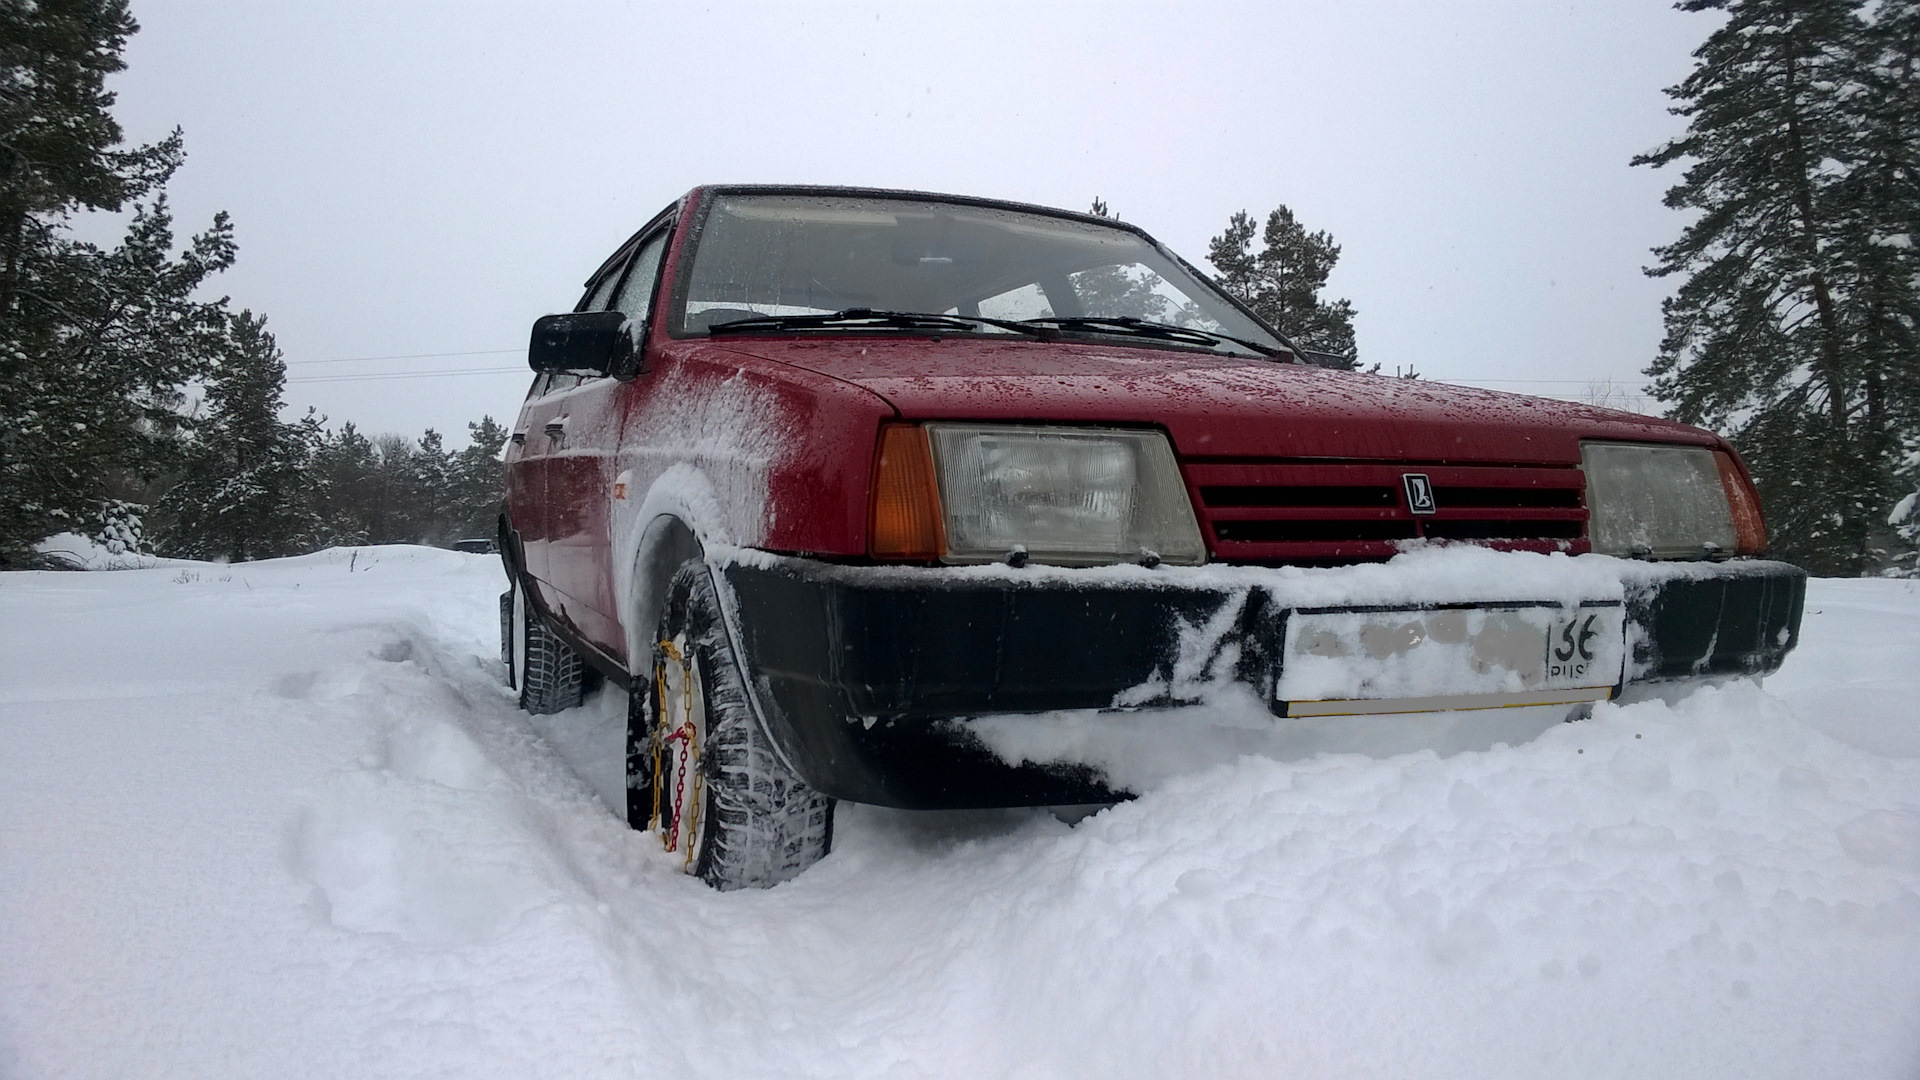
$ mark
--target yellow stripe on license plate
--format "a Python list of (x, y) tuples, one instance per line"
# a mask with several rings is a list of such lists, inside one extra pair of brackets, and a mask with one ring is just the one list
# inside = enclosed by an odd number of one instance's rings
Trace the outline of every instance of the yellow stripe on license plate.
[(1548, 705), (1572, 705), (1611, 699), (1613, 688), (1609, 686), (1533, 692), (1457, 695), (1391, 699), (1335, 699), (1286, 702), (1286, 714), (1291, 717), (1392, 714), (1509, 708)]

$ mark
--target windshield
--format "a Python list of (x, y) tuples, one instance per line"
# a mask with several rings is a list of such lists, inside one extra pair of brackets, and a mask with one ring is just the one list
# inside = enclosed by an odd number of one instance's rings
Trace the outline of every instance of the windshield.
[[(703, 333), (709, 326), (752, 317), (825, 314), (860, 309), (1011, 320), (1138, 319), (1243, 339), (1270, 350), (1285, 348), (1275, 337), (1141, 237), (1126, 229), (1035, 213), (946, 202), (858, 195), (741, 195), (719, 195), (705, 215), (683, 297), (672, 316), (674, 333)], [(1071, 333), (1124, 333), (1126, 327), (1066, 326)], [(1135, 343), (1194, 347), (1193, 343), (1162, 338)], [(1239, 352), (1255, 351), (1224, 340), (1217, 347)], [(1013, 333), (979, 323), (980, 333)], [(817, 329), (849, 329), (832, 323)]]

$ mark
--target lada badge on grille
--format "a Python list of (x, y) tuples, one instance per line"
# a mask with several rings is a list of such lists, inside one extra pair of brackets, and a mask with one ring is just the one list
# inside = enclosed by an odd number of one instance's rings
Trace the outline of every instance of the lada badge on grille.
[(1416, 515), (1433, 515), (1437, 508), (1431, 483), (1427, 474), (1413, 474), (1409, 473), (1402, 476), (1410, 512)]

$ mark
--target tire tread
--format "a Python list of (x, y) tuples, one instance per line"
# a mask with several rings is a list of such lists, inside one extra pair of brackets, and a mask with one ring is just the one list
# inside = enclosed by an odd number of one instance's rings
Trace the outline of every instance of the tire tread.
[(586, 668), (582, 657), (549, 629), (532, 605), (528, 604), (526, 609), (524, 676), (519, 691), (519, 704), (525, 711), (538, 715), (557, 713), (581, 705), (587, 688)]
[[(784, 764), (754, 714), (726, 627), (721, 619), (711, 570), (702, 562), (692, 560), (675, 573), (662, 616), (661, 637), (670, 638), (684, 625), (690, 649), (699, 664), (706, 701), (707, 742), (699, 761), (707, 799), (705, 837), (693, 871), (708, 884), (723, 891), (747, 887), (766, 888), (792, 878), (826, 855), (831, 845), (833, 800), (815, 791)], [(629, 821), (651, 813), (651, 759), (640, 760), (652, 744), (645, 736), (636, 737), (629, 724)], [(657, 709), (651, 677), (638, 695), (647, 703), (639, 720), (649, 733)]]

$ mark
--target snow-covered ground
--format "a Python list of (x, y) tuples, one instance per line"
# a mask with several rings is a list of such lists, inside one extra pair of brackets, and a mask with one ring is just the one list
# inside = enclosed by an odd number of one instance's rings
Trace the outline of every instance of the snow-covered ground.
[(534, 720), (516, 711), (497, 670), (497, 560), (391, 546), (262, 563), (0, 576), (0, 1077), (1356, 1077), (1916, 1077), (1920, 1068), (1920, 589), (1909, 581), (1816, 581), (1799, 651), (1773, 679), (1616, 707), (1516, 746), (1449, 756), (1244, 758), (1183, 775), (1071, 827), (1040, 811), (921, 816), (843, 806), (830, 858), (769, 892), (711, 893), (608, 811), (624, 705), (617, 690), (567, 714)]

